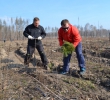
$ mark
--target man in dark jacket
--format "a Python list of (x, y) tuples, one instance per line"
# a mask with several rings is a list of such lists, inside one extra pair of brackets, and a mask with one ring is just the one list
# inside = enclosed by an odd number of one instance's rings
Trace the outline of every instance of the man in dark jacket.
[(33, 24), (28, 25), (25, 29), (23, 33), (24, 36), (28, 38), (28, 40), (27, 53), (24, 60), (24, 64), (28, 65), (32, 56), (33, 52), (34, 54), (35, 47), (37, 49), (40, 56), (43, 64), (46, 69), (47, 69), (47, 67), (48, 61), (43, 49), (43, 46), (41, 41), (44, 37), (45, 39), (46, 34), (43, 27), (40, 25), (39, 24), (40, 21), (39, 18), (35, 17), (33, 20)]

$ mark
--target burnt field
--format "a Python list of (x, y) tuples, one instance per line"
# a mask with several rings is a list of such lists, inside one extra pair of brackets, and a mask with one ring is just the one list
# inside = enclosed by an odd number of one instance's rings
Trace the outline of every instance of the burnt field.
[(59, 49), (60, 48), (58, 44), (57, 38), (45, 38), (43, 41), (44, 49), (49, 61), (49, 66), (50, 70), (45, 70), (42, 66), (42, 62), (41, 64), (40, 58), (37, 51), (34, 52), (32, 61), (31, 62), (28, 68), (26, 65), (25, 67), (23, 63), (26, 52), (27, 40), (23, 41), (5, 41), (7, 42), (0, 41), (0, 100), (110, 100), (110, 41), (106, 38), (83, 38), (83, 53), (85, 57), (86, 63), (87, 72), (86, 73), (83, 77), (80, 77), (77, 73), (78, 69), (79, 70), (78, 66), (75, 52), (74, 51), (72, 57), (71, 61), (70, 70), (69, 74), (65, 75), (60, 75), (59, 72), (62, 66), (62, 58), (63, 56)]

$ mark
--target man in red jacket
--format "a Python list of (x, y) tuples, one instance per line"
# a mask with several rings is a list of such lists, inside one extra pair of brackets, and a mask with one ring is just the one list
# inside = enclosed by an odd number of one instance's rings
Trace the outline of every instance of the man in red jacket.
[[(67, 19), (65, 19), (61, 21), (61, 27), (58, 31), (58, 33), (59, 45), (62, 46), (65, 40), (66, 41), (67, 41), (74, 44), (72, 45), (74, 46), (77, 57), (80, 70), (79, 73), (82, 74), (84, 73), (86, 69), (85, 66), (85, 61), (84, 57), (82, 53), (82, 45), (81, 40), (82, 40), (78, 30), (76, 27), (71, 25)], [(66, 74), (67, 72), (68, 74), (70, 61), (72, 54), (69, 54), (68, 56), (63, 58), (63, 72), (62, 70), (61, 74)]]

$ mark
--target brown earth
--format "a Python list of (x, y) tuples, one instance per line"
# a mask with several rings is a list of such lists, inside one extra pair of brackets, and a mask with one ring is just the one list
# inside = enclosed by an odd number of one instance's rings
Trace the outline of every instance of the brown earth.
[(13, 42), (7, 41), (6, 43), (0, 42), (0, 60), (1, 58), (0, 65), (0, 88), (1, 86), (0, 93), (0, 100), (110, 100), (110, 59), (108, 55), (110, 55), (109, 41), (106, 39), (99, 39), (101, 40), (95, 39), (96, 40), (90, 39), (83, 39), (83, 52), (85, 57), (86, 63), (87, 72), (86, 73), (83, 77), (79, 76), (77, 72), (79, 70), (75, 53), (74, 52), (71, 61), (70, 69), (70, 73), (66, 75), (61, 75), (58, 73), (60, 68), (62, 67), (62, 53), (59, 52), (59, 48), (57, 39), (51, 38), (49, 39), (44, 39), (43, 41), (44, 49), (48, 58), (50, 63), (49, 64), (50, 69), (51, 70), (47, 71), (43, 68), (37, 50), (33, 56), (33, 59), (30, 64), (28, 68), (28, 66), (24, 66), (23, 61), (26, 51), (27, 41), (11, 41)]

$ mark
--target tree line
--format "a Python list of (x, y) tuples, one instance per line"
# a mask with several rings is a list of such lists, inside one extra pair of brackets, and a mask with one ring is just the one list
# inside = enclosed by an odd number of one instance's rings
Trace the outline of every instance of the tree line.
[[(23, 32), (25, 28), (29, 23), (29, 20), (22, 19), (20, 16), (20, 18), (16, 17), (14, 20), (14, 18), (10, 18), (10, 21), (2, 20), (0, 18), (0, 38), (1, 42), (3, 40), (12, 40), (10, 41), (15, 40), (23, 40), (26, 38), (23, 36)], [(104, 29), (102, 25), (97, 28), (97, 27), (88, 23), (83, 27), (79, 25), (74, 25), (79, 29), (81, 36), (86, 37), (109, 37), (110, 33), (109, 35), (110, 30)], [(45, 27), (45, 30), (47, 34), (47, 36), (52, 37), (57, 37), (58, 27), (53, 27), (47, 26), (49, 27)]]
[(106, 29), (104, 29), (102, 25), (100, 26), (98, 26), (98, 28), (95, 26), (88, 23), (83, 27), (81, 26), (77, 26), (79, 30), (81, 35), (85, 37), (109, 37), (110, 30)]
[(17, 16), (14, 20), (14, 18), (11, 18), (9, 21), (3, 20), (0, 19), (0, 40), (12, 40), (10, 41), (15, 40), (24, 39), (23, 34), (22, 34), (25, 27), (29, 24), (29, 20), (25, 20), (21, 18), (17, 18)]

